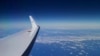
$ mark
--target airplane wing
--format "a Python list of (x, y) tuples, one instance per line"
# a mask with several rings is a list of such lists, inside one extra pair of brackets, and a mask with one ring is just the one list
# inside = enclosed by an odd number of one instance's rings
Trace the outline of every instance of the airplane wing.
[(0, 56), (28, 56), (31, 50), (33, 45), (35, 42), (35, 40), (39, 31), (39, 28), (41, 28), (37, 25), (32, 17), (33, 16), (29, 16), (32, 26), (32, 28), (27, 30), (22, 31), (14, 34), (1, 39), (0, 40)]

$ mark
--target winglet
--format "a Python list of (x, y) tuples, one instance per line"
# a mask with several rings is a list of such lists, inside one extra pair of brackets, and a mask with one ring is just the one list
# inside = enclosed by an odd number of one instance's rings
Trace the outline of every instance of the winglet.
[(33, 30), (36, 26), (37, 28), (37, 25), (35, 21), (32, 16), (29, 16), (31, 22), (32, 28)]

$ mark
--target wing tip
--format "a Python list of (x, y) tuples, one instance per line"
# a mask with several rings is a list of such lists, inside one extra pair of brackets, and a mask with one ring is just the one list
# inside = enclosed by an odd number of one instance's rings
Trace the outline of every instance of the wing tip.
[(35, 27), (39, 27), (38, 26), (35, 21), (33, 17), (30, 15), (29, 14), (29, 18), (31, 22), (31, 23), (33, 30)]

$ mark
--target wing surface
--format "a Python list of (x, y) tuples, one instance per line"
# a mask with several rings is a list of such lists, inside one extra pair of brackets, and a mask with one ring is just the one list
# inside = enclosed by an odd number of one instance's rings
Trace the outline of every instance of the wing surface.
[(0, 39), (0, 56), (28, 56), (32, 48), (32, 47), (35, 42), (36, 37), (38, 33), (40, 27), (37, 25), (32, 17), (33, 16), (29, 16), (32, 26), (32, 28), (30, 29), (19, 32), (12, 35), (10, 35), (4, 38)]

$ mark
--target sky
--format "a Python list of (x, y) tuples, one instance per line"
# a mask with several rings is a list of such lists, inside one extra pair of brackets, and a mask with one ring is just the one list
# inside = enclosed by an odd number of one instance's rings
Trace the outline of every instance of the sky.
[(60, 29), (100, 29), (100, 1), (98, 0), (0, 0), (0, 28), (25, 28), (29, 27), (30, 23), (28, 17), (30, 15), (32, 15), (36, 21), (38, 25), (39, 25), (43, 28), (47, 28)]

